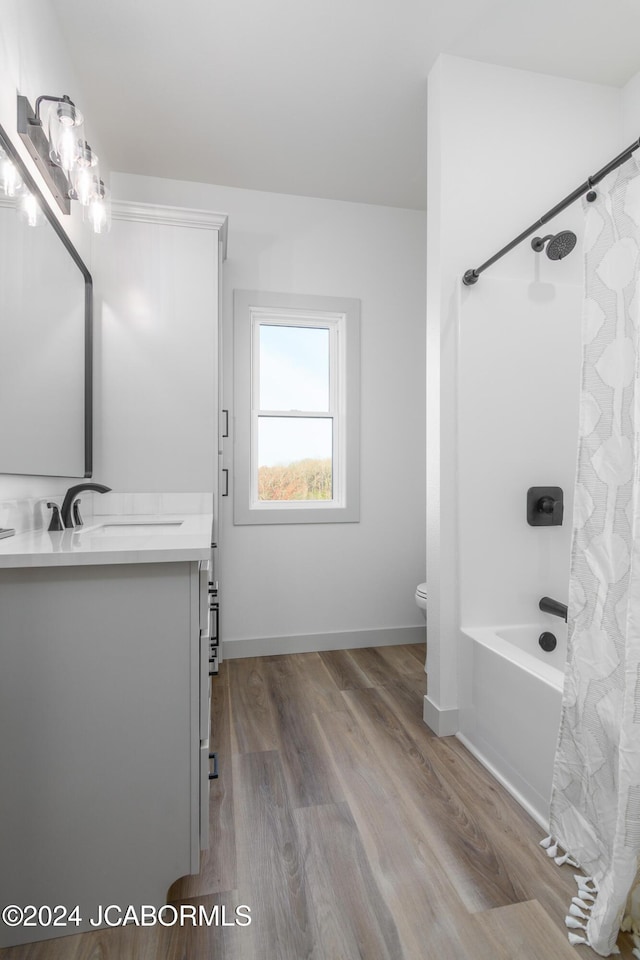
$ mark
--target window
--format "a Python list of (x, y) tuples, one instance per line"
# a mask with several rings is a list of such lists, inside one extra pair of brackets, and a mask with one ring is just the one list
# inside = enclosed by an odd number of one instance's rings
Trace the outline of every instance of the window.
[(234, 522), (239, 524), (359, 521), (359, 301), (332, 298), (234, 291)]

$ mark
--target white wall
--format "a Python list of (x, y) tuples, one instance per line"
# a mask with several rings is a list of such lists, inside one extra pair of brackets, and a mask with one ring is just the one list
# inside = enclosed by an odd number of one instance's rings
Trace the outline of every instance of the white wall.
[[(458, 693), (457, 637), (460, 623), (534, 622), (537, 611), (531, 602), (551, 589), (561, 592), (562, 569), (568, 570), (570, 509), (563, 530), (527, 527), (525, 516), (526, 488), (547, 483), (571, 488), (575, 417), (581, 260), (579, 250), (558, 264), (532, 252), (528, 239), (482, 276), (475, 287), (462, 287), (461, 278), (466, 269), (478, 266), (539, 218), (622, 149), (620, 90), (442, 55), (429, 75), (428, 255), (427, 350), (428, 415), (427, 542), (429, 702), (425, 710), (435, 726), (455, 725)], [(571, 228), (581, 237), (581, 210), (579, 202), (549, 224), (548, 232)]]
[(640, 71), (629, 81), (622, 91), (622, 123), (623, 129), (621, 150), (634, 142), (638, 142), (640, 135)]
[[(232, 411), (231, 356), (232, 289), (236, 288), (359, 298), (362, 304), (362, 372), (361, 523), (355, 524), (290, 525), (286, 527), (233, 526), (231, 498), (222, 500), (221, 581), (224, 598), (223, 633), (225, 640), (243, 642), (243, 652), (252, 650), (251, 641), (261, 638), (301, 637), (407, 627), (421, 630), (421, 615), (414, 602), (415, 585), (424, 579), (424, 295), (425, 215), (420, 212), (114, 174), (112, 182), (117, 198), (213, 210), (229, 214), (229, 248), (223, 275), (224, 362), (226, 374), (224, 406)], [(225, 466), (233, 469), (231, 446), (225, 448)], [(273, 646), (256, 642), (255, 652), (268, 652)]]
[[(0, 7), (0, 124), (20, 153), (37, 182), (42, 185), (42, 181), (17, 132), (17, 93), (26, 95), (32, 105), (40, 94), (61, 95), (66, 93), (82, 108), (82, 87), (72, 70), (64, 40), (49, 3), (44, 0), (2, 0)], [(0, 526), (29, 524), (33, 515), (34, 503), (20, 507), (17, 502), (29, 498), (39, 499), (56, 495), (68, 487), (68, 481), (49, 478), (19, 477), (0, 475)], [(76, 209), (71, 216), (63, 216), (51, 199), (51, 205), (89, 268), (91, 236)], [(92, 143), (97, 146), (97, 131), (91, 128), (88, 120), (88, 131), (92, 136)], [(38, 517), (42, 520), (42, 513), (38, 508)], [(45, 186), (44, 195), (50, 196)]]

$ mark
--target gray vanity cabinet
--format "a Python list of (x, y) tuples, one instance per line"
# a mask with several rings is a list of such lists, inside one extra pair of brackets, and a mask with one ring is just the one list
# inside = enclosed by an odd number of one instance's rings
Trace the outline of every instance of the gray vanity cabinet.
[(0, 901), (5, 904), (79, 908), (80, 925), (2, 928), (2, 946), (90, 930), (99, 905), (163, 905), (168, 887), (181, 875), (198, 872), (201, 844), (201, 804), (208, 804), (208, 710), (200, 701), (208, 695), (208, 677), (200, 679), (204, 660), (200, 634), (199, 563), (183, 561), (10, 569), (0, 569)]

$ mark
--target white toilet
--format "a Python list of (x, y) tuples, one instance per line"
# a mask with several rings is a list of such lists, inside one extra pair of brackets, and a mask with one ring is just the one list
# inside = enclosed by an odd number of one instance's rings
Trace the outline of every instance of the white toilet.
[(426, 614), (427, 594), (426, 590), (427, 586), (426, 582), (418, 585), (416, 589), (415, 596), (416, 604), (421, 608), (426, 620)]

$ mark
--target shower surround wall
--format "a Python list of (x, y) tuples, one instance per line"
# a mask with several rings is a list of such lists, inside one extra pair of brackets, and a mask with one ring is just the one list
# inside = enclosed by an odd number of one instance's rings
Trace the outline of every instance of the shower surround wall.
[[(552, 631), (558, 620), (537, 610), (539, 598), (547, 595), (567, 603), (573, 489), (575, 472), (580, 360), (581, 285), (485, 277), (465, 296), (460, 315), (459, 402), (458, 406), (461, 615), (462, 627), (546, 622)], [(529, 486), (560, 486), (564, 492), (564, 525), (532, 528), (526, 521), (526, 494)]]
[[(562, 674), (550, 681), (536, 674), (537, 661), (518, 661), (513, 643), (491, 649), (477, 639), (487, 629), (492, 643), (515, 634), (528, 637), (528, 653), (538, 654), (544, 666), (551, 666), (555, 657), (540, 650), (537, 637), (548, 630), (561, 641), (566, 624), (538, 609), (539, 598), (546, 595), (567, 602), (578, 413), (582, 285), (486, 277), (464, 298), (460, 315), (459, 393), (458, 408), (461, 616), (458, 733), (464, 743), (516, 797), (546, 831), (553, 757), (559, 722)], [(560, 486), (564, 492), (564, 525), (532, 528), (526, 521), (526, 490), (531, 486)]]
[[(428, 145), (427, 338), (427, 477), (428, 689), (424, 714), (426, 722), (440, 735), (457, 732), (460, 722), (459, 628), (531, 623), (538, 621), (537, 601), (546, 591), (565, 601), (568, 578), (572, 488), (576, 446), (577, 376), (582, 267), (580, 251), (555, 264), (532, 250), (528, 240), (487, 271), (473, 288), (462, 287), (462, 273), (487, 259), (624, 148), (621, 90), (442, 55), (429, 75)], [(530, 528), (525, 521), (526, 488), (545, 484), (563, 486), (567, 495), (564, 527)], [(580, 240), (582, 215), (579, 202), (549, 224), (544, 233), (573, 228)]]

